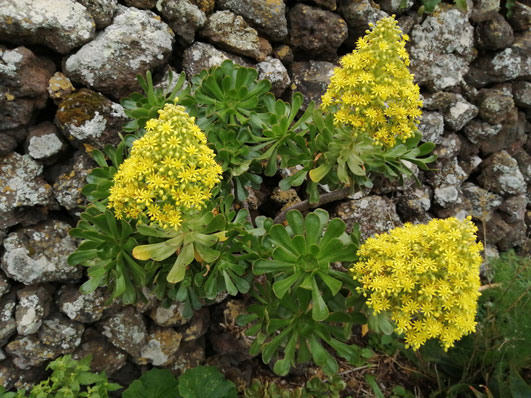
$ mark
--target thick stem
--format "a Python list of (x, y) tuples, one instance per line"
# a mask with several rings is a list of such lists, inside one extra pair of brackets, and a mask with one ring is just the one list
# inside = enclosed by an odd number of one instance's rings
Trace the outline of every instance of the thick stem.
[(320, 195), (319, 202), (315, 204), (310, 204), (309, 200), (305, 200), (297, 203), (289, 207), (277, 215), (274, 220), (275, 223), (281, 223), (285, 221), (287, 212), (291, 210), (307, 211), (314, 208), (336, 201), (344, 199), (351, 193), (351, 187), (347, 187), (340, 190), (327, 193)]

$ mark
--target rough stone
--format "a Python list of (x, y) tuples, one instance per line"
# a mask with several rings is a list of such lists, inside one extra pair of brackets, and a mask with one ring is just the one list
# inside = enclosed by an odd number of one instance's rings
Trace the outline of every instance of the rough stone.
[(505, 19), (501, 14), (495, 14), (493, 18), (488, 21), (482, 22), (477, 26), (476, 30), (478, 47), (482, 49), (493, 50), (500, 50), (511, 46), (514, 41), (514, 34), (510, 24)]
[(0, 272), (0, 298), (10, 291), (11, 286), (8, 280), (3, 272)]
[(396, 212), (395, 204), (389, 199), (385, 197), (375, 196), (367, 196), (360, 199), (347, 201), (337, 206), (335, 211), (339, 218), (346, 222), (348, 232), (351, 231), (355, 223), (359, 224), (361, 232), (361, 239), (364, 240), (372, 236), (377, 233), (384, 233), (396, 227), (402, 226), (402, 223)]
[(56, 72), (49, 80), (48, 85), (48, 93), (50, 98), (57, 104), (61, 102), (65, 99), (67, 95), (73, 93), (75, 89), (70, 80), (64, 74), (60, 72)]
[(288, 16), (290, 36), (290, 43), (294, 51), (302, 54), (306, 57), (329, 60), (336, 58), (337, 49), (344, 42), (348, 35), (347, 23), (335, 13), (298, 3), (289, 11)]
[(496, 194), (488, 191), (470, 182), (465, 182), (461, 188), (463, 195), (463, 204), (467, 214), (479, 220), (485, 221), (485, 222), (490, 220), (494, 211), (503, 203), (503, 198)]
[(79, 3), (85, 6), (85, 7), (94, 20), (94, 22), (96, 25), (96, 30), (100, 30), (105, 28), (111, 24), (115, 13), (118, 6), (118, 0), (75, 0)]
[(379, 6), (371, 0), (341, 0), (338, 10), (340, 14), (346, 21), (348, 25), (348, 35), (347, 44), (354, 49), (357, 38), (364, 35), (365, 31), (369, 29), (369, 23), (375, 24), (377, 21), (388, 16), (386, 12), (380, 10)]
[(499, 209), (502, 214), (502, 216), (507, 223), (518, 223), (524, 221), (525, 219), (526, 208), (528, 203), (528, 199), (527, 196), (522, 194), (522, 195), (513, 196), (505, 200)]
[(0, 158), (0, 229), (4, 229), (20, 222), (21, 218), (18, 214), (17, 210), (21, 210), (30, 206), (51, 206), (54, 204), (51, 186), (44, 181), (40, 176), (43, 169), (42, 165), (35, 161), (28, 155), (22, 155), (15, 152)]
[(79, 147), (83, 144), (88, 144), (93, 147), (101, 149), (106, 145), (116, 145), (120, 140), (119, 133), (128, 119), (121, 105), (113, 102), (101, 94), (88, 89), (82, 89), (67, 96), (59, 105), (55, 117), (55, 122), (66, 137), (75, 145)]
[(478, 108), (474, 105), (465, 100), (462, 96), (458, 94), (454, 94), (454, 100), (452, 104), (445, 110), (444, 115), (444, 120), (447, 128), (448, 128), (452, 131), (458, 131), (462, 129), (467, 123), (477, 116), (478, 112)]
[(318, 5), (331, 11), (335, 11), (337, 8), (337, 1), (335, 0), (311, 0), (314, 4)]
[(208, 69), (222, 64), (226, 60), (231, 60), (235, 63), (242, 66), (250, 66), (248, 62), (239, 57), (217, 49), (213, 45), (196, 41), (191, 46), (184, 50), (182, 65), (187, 77), (190, 78), (205, 69)]
[(195, 340), (199, 338), (204, 335), (207, 331), (210, 323), (210, 312), (207, 307), (203, 307), (199, 310), (194, 312), (194, 314), (190, 322), (183, 327), (182, 332), (182, 341), (190, 341)]
[(517, 152), (516, 152), (513, 157), (517, 160), (518, 165), (523, 175), (525, 180), (527, 183), (531, 182), (531, 155), (529, 155), (525, 150), (521, 150)]
[(0, 346), (4, 346), (11, 337), (13, 335), (17, 333), (17, 327), (15, 317), (15, 313), (17, 301), (14, 291), (3, 296), (0, 300)]
[(516, 105), (522, 108), (527, 109), (531, 109), (531, 82), (519, 81), (513, 84), (514, 100)]
[(56, 300), (57, 305), (60, 311), (67, 316), (71, 320), (83, 323), (93, 323), (101, 319), (105, 308), (105, 296), (103, 290), (100, 288), (88, 294), (83, 294), (80, 292), (78, 287), (63, 285), (59, 291)]
[(185, 318), (182, 314), (184, 307), (184, 303), (174, 303), (169, 306), (165, 308), (160, 302), (156, 307), (152, 309), (149, 315), (152, 320), (159, 326), (164, 327), (170, 327), (183, 325), (189, 322), (191, 320)]
[(528, 135), (526, 129), (526, 119), (524, 114), (517, 111), (517, 108), (512, 108), (498, 133), (489, 139), (482, 142), (480, 148), (483, 153), (487, 154), (499, 151), (504, 149), (514, 154), (526, 141)]
[(123, 0), (126, 5), (142, 9), (149, 9), (154, 8), (157, 2), (157, 0)]
[(482, 170), (478, 178), (478, 181), (482, 187), (490, 191), (493, 191), (503, 196), (523, 194), (526, 190), (526, 184), (523, 176), (518, 167), (517, 161), (509, 155), (510, 154), (503, 150), (493, 154), (482, 163)]
[(56, 313), (45, 319), (38, 335), (41, 343), (49, 347), (52, 347), (60, 350), (65, 353), (74, 351), (81, 343), (83, 333), (85, 328), (82, 324), (72, 321), (60, 313)]
[(335, 65), (329, 62), (321, 61), (311, 61), (307, 62), (294, 62), (291, 66), (292, 85), (291, 86), (292, 90), (301, 92), (304, 96), (303, 109), (306, 109), (310, 101), (314, 101), (316, 105), (320, 105), (322, 96), (326, 91), (335, 67)]
[(142, 348), (140, 352), (140, 357), (136, 359), (136, 362), (143, 365), (147, 364), (151, 364), (155, 366), (166, 366), (170, 365), (175, 361), (177, 352), (179, 348), (182, 337), (182, 335), (171, 328), (153, 328), (147, 336), (145, 345)]
[(202, 344), (196, 340), (186, 342), (181, 342), (178, 350), (175, 354), (175, 360), (172, 365), (170, 369), (176, 376), (178, 376), (187, 369), (191, 369), (203, 364), (205, 360), (205, 351), (204, 344)]
[(274, 58), (268, 57), (266, 61), (258, 63), (256, 66), (258, 73), (258, 79), (266, 79), (270, 81), (272, 85), (271, 91), (276, 97), (280, 97), (285, 90), (291, 82), (289, 75), (287, 70), (280, 60)]
[(433, 154), (437, 156), (438, 159), (449, 159), (456, 156), (460, 152), (461, 146), (461, 139), (456, 133), (451, 133), (447, 136), (443, 137), (440, 144), (437, 146), (433, 152)]
[(415, 76), (416, 82), (420, 85), (426, 86), (433, 91), (437, 91), (457, 86), (463, 79), (468, 70), (468, 65), (475, 57), (473, 29), (466, 16), (455, 8), (441, 10), (435, 15), (426, 17), (423, 23), (414, 27), (411, 33), (411, 45), (410, 49), (411, 59), (411, 71)]
[(178, 41), (183, 45), (189, 45), (193, 43), (195, 37), (195, 33), (205, 25), (207, 19), (205, 13), (193, 3), (188, 0), (162, 0), (157, 2), (157, 9), (178, 37)]
[(22, 229), (16, 232), (10, 233), (4, 242), (5, 252), (2, 259), (1, 267), (10, 278), (28, 285), (41, 282), (64, 281), (74, 280), (81, 277), (82, 270), (78, 267), (73, 267), (67, 263), (67, 258), (76, 248), (76, 244), (68, 234), (71, 226), (61, 221), (51, 219), (34, 227)]
[(508, 115), (514, 107), (514, 102), (511, 95), (507, 95), (495, 89), (480, 89), (478, 100), (479, 102), (479, 116), (484, 120), (492, 125), (501, 124), (508, 116)]
[(392, 14), (398, 15), (407, 12), (414, 4), (414, 0), (407, 0), (405, 3), (401, 0), (378, 0), (377, 2), (381, 9), (391, 15)]
[(255, 59), (260, 62), (265, 60), (267, 56), (272, 52), (272, 48), (268, 41), (258, 36), (257, 31), (248, 25), (246, 21), (241, 17), (229, 11), (217, 11), (208, 17), (205, 27), (200, 33), (203, 36), (208, 38), (212, 42), (224, 50)]
[(500, 8), (500, 0), (475, 0), (473, 9), (471, 10), (470, 19), (474, 22), (482, 22), (487, 21), (491, 19), (497, 15)]
[(43, 319), (47, 317), (50, 311), (51, 297), (52, 290), (49, 286), (35, 285), (26, 287), (17, 291), (18, 303), (16, 308), (15, 317), (17, 324), (17, 330), (18, 334), (24, 336), (37, 333), (42, 324)]
[(425, 111), (423, 112), (420, 120), (419, 129), (423, 137), (423, 141), (428, 142), (433, 142), (436, 144), (440, 144), (443, 138), (442, 137), (444, 133), (444, 118), (440, 113), (436, 112)]
[(166, 63), (171, 52), (174, 39), (174, 34), (169, 27), (155, 14), (150, 11), (140, 10), (133, 8), (119, 7), (112, 23), (92, 41), (67, 58), (64, 64), (64, 73), (73, 81), (95, 89), (116, 98), (121, 98), (140, 88), (136, 78), (138, 74), (142, 75), (148, 70), (157, 69)]
[(147, 334), (146, 325), (142, 315), (137, 312), (133, 307), (128, 306), (116, 314), (99, 322), (98, 327), (102, 333), (110, 343), (126, 352), (134, 358), (139, 358), (141, 349), (145, 345)]
[(17, 44), (37, 44), (44, 45), (61, 54), (65, 54), (91, 40), (95, 33), (95, 24), (87, 9), (80, 4), (72, 0), (5, 0), (0, 11), (0, 35), (4, 41), (13, 42)]
[(511, 11), (511, 15), (508, 20), (511, 25), (515, 30), (520, 31), (527, 31), (531, 26), (531, 4), (525, 4), (524, 5), (525, 1), (519, 2), (515, 1)]
[(467, 138), (474, 144), (478, 144), (482, 142), (490, 139), (500, 132), (502, 126), (501, 124), (496, 125), (492, 125), (486, 122), (484, 122), (478, 119), (474, 119), (465, 126), (463, 130)]
[(15, 388), (15, 384), (18, 379), (20, 375), (20, 370), (14, 366), (11, 360), (6, 360), (4, 361), (0, 361), (0, 385), (9, 390)]
[(434, 193), (433, 198), (435, 203), (445, 209), (452, 208), (462, 203), (462, 196), (460, 191), (458, 187), (454, 185), (442, 185), (434, 188)]
[(95, 330), (91, 328), (87, 328), (83, 336), (81, 344), (79, 346), (73, 354), (73, 358), (77, 359), (81, 359), (89, 355), (93, 356), (90, 364), (92, 372), (101, 372), (105, 371), (108, 376), (111, 375), (120, 369), (125, 365), (127, 358), (127, 354), (107, 342), (104, 337)]
[(27, 152), (33, 159), (41, 161), (46, 164), (51, 163), (56, 160), (57, 156), (63, 152), (67, 147), (60, 135), (56, 127), (50, 122), (46, 121), (28, 129), (28, 135), (26, 140)]
[(6, 345), (5, 349), (8, 354), (13, 357), (13, 362), (16, 367), (23, 370), (37, 366), (68, 352), (56, 347), (44, 345), (40, 342), (36, 334), (27, 336), (17, 337)]
[(196, 5), (199, 9), (205, 13), (209, 14), (210, 13), (214, 10), (216, 3), (215, 5), (215, 0), (191, 0), (192, 3)]
[(85, 185), (87, 176), (96, 163), (83, 151), (75, 152), (72, 163), (68, 165), (65, 171), (59, 175), (53, 186), (54, 195), (59, 204), (78, 217), (86, 200), (81, 191)]
[[(55, 71), (55, 67), (52, 61), (44, 57), (39, 57), (25, 47), (19, 47), (10, 50), (0, 45), (0, 130), (14, 129), (26, 125), (31, 122), (36, 110), (44, 108), (48, 99), (47, 90), (48, 81)], [(2, 18), (0, 9), (0, 22)]]
[(8, 154), (13, 151), (16, 147), (17, 146), (17, 142), (13, 136), (2, 131), (0, 131), (0, 157), (4, 157), (3, 156)]
[(294, 55), (292, 49), (288, 45), (282, 44), (275, 48), (274, 48), (273, 52), (274, 56), (278, 59), (285, 65), (291, 65), (291, 64), (294, 60)]
[[(506, 251), (513, 247), (521, 245), (525, 241), (526, 233), (526, 227), (524, 222), (513, 223), (511, 224), (507, 223), (499, 212), (495, 212), (493, 216), (486, 226), (486, 235), (487, 241), (491, 244), (496, 244), (499, 250)], [(481, 228), (479, 233), (482, 234)]]
[(415, 185), (403, 192), (399, 197), (397, 203), (397, 212), (401, 220), (412, 222), (417, 221), (423, 222), (428, 221), (426, 214), (431, 207), (431, 198), (433, 193), (430, 187), (424, 185), (418, 186)]
[(227, 9), (241, 16), (250, 23), (262, 34), (274, 41), (281, 41), (287, 37), (288, 33), (288, 28), (285, 13), (286, 8), (284, 0), (248, 0), (244, 1), (238, 0), (219, 0), (215, 3), (222, 9)]

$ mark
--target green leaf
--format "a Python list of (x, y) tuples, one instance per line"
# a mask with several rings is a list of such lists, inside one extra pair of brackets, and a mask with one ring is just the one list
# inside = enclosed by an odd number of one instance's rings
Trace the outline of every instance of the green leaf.
[(318, 167), (314, 169), (310, 170), (309, 175), (312, 181), (317, 183), (321, 181), (330, 171), (332, 168), (332, 164), (330, 163), (325, 163), (323, 164), (322, 164)]
[(287, 213), (286, 218), (286, 219), (294, 234), (295, 235), (304, 235), (304, 230), (305, 226), (304, 223), (304, 219), (301, 212), (297, 210), (292, 210)]
[(295, 274), (291, 275), (284, 279), (277, 281), (273, 284), (273, 291), (276, 296), (280, 299), (282, 299), (285, 294), (289, 291), (292, 285), (296, 282), (299, 277), (299, 273), (293, 273)]
[(160, 369), (154, 368), (144, 373), (139, 379), (133, 381), (123, 393), (121, 398), (168, 398), (173, 397), (177, 398), (179, 393), (178, 386), (178, 382), (173, 375), (168, 369)]
[(93, 249), (91, 250), (79, 250), (79, 249), (69, 255), (67, 261), (69, 265), (74, 266), (82, 263), (88, 260), (93, 260), (96, 256), (97, 258), (98, 250)]
[(329, 315), (329, 311), (319, 290), (317, 283), (313, 277), (312, 280), (312, 305), (313, 303), (312, 312), (312, 318), (316, 321), (322, 321), (326, 319)]
[(509, 379), (509, 385), (511, 393), (513, 398), (527, 398), (531, 397), (531, 387), (521, 376), (515, 368), (510, 370)]
[[(186, 370), (179, 378), (178, 392), (182, 398), (237, 398), (237, 389), (233, 382), (226, 380), (224, 376), (214, 367), (208, 366), (198, 366), (194, 368)], [(170, 398), (174, 396), (168, 395), (164, 398)]]
[(290, 263), (282, 262), (284, 261), (266, 260), (259, 260), (255, 262), (252, 268), (254, 275), (261, 275), (267, 273), (273, 273), (290, 271), (294, 270), (294, 265)]
[(324, 372), (328, 375), (335, 375), (338, 371), (338, 364), (331, 355), (327, 352), (314, 335), (309, 337), (309, 346), (312, 357), (315, 363), (322, 368)]
[(372, 389), (375, 395), (375, 398), (385, 398), (385, 397), (383, 393), (379, 387), (373, 375), (367, 374), (365, 376), (365, 380), (369, 385)]
[(330, 290), (333, 296), (337, 295), (342, 286), (342, 282), (332, 277), (326, 272), (318, 272), (319, 277), (320, 277)]
[(186, 272), (186, 268), (194, 259), (194, 248), (193, 244), (185, 244), (182, 248), (173, 266), (167, 276), (167, 281), (170, 283), (177, 283), (183, 280)]

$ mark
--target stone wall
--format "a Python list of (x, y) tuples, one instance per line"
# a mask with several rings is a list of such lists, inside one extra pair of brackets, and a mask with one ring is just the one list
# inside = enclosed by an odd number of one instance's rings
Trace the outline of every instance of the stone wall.
[[(94, 370), (105, 370), (124, 384), (148, 365), (168, 367), (176, 372), (204, 361), (207, 347), (208, 361), (230, 367), (247, 359), (244, 340), (237, 340), (231, 332), (239, 303), (233, 300), (199, 310), (189, 322), (182, 318), (179, 304), (164, 309), (158, 302), (126, 307), (107, 303), (104, 289), (85, 296), (78, 293), (84, 270), (70, 267), (65, 260), (78, 243), (66, 234), (76, 222), (84, 202), (80, 190), (93, 163), (86, 151), (118, 141), (118, 133), (127, 120), (118, 99), (138, 89), (136, 75), (151, 69), (160, 80), (169, 68), (191, 75), (228, 59), (257, 69), (261, 77), (272, 80), (274, 95), (288, 100), (294, 91), (301, 91), (308, 100), (319, 102), (339, 57), (353, 50), (357, 38), (374, 22), (387, 15), (396, 14), (402, 28), (410, 37), (411, 70), (422, 90), (424, 106), (420, 128), (426, 140), (436, 142), (438, 159), (430, 172), (417, 171), (420, 186), (412, 179), (401, 186), (379, 180), (374, 189), (337, 205), (334, 212), (350, 224), (360, 222), (365, 237), (407, 222), (424, 222), (433, 217), (473, 216), (480, 226), (484, 221), (489, 254), (514, 247), (527, 255), (530, 250), (531, 140), (527, 140), (531, 127), (531, 0), (516, 1), (509, 18), (501, 0), (469, 0), (466, 14), (446, 3), (431, 15), (418, 15), (419, 2), (408, 1), (406, 9), (400, 9), (401, 0), (310, 0), (304, 1), (258, 0), (3, 0), (0, 12), (0, 382), (8, 388), (38, 381), (48, 360), (68, 352), (80, 357), (92, 353)], [(252, 197), (257, 208), (271, 186)], [(271, 201), (287, 196), (274, 191)]]

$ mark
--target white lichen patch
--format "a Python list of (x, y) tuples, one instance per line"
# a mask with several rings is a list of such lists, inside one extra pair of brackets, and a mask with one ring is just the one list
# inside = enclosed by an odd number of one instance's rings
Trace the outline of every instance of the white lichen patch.
[(92, 119), (88, 120), (80, 126), (76, 126), (72, 124), (66, 124), (65, 127), (73, 137), (81, 141), (86, 140), (90, 138), (98, 138), (104, 133), (107, 122), (103, 115), (96, 111)]
[(28, 148), (28, 153), (32, 158), (37, 159), (42, 159), (50, 157), (59, 153), (63, 146), (62, 142), (57, 135), (53, 134), (46, 135), (33, 137), (30, 140)]

